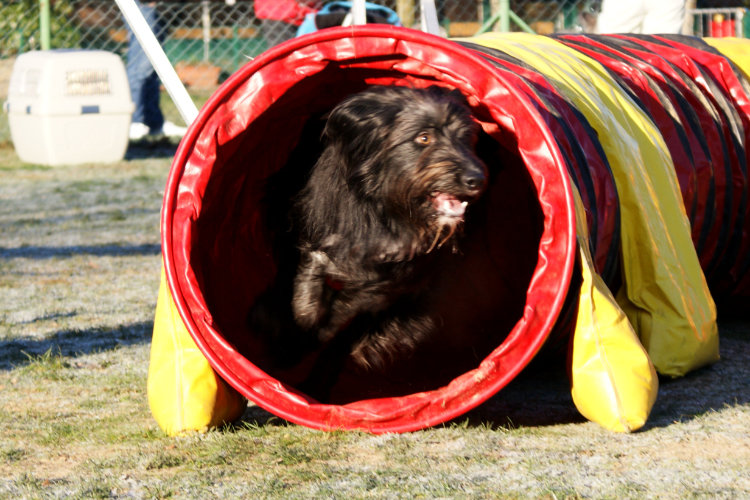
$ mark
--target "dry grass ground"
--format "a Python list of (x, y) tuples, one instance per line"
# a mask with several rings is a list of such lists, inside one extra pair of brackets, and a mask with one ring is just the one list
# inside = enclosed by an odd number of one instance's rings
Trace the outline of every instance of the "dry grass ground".
[(659, 398), (646, 429), (631, 435), (614, 434), (581, 419), (572, 406), (564, 373), (557, 369), (527, 371), (486, 405), (450, 424), (410, 434), (375, 436), (354, 432), (324, 433), (285, 423), (256, 407), (250, 407), (238, 425), (200, 435), (168, 439), (151, 419), (145, 395), (149, 344), (160, 269), (158, 225), (162, 191), (169, 166), (169, 149), (131, 149), (131, 159), (116, 164), (50, 168), (20, 164), (11, 148), (0, 148), (0, 498), (657, 498), (750, 498), (750, 321), (722, 322), (722, 361), (679, 380), (662, 381)]

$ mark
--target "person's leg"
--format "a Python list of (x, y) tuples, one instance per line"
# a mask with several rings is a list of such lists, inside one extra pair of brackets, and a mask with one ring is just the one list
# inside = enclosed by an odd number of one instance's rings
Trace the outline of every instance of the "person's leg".
[(135, 122), (143, 123), (144, 117), (143, 103), (141, 97), (143, 93), (142, 89), (147, 75), (150, 68), (150, 63), (144, 53), (140, 45), (135, 39), (134, 35), (128, 28), (129, 34), (129, 45), (127, 53), (127, 60), (126, 71), (132, 99), (135, 107), (132, 119)]
[[(164, 120), (159, 104), (160, 81), (156, 73), (141, 46), (128, 26), (129, 45), (128, 49), (126, 71), (131, 92), (131, 97), (135, 105), (132, 122), (145, 124), (153, 132), (161, 130)], [(164, 40), (164, 27), (154, 6), (138, 4), (147, 22), (160, 42)]]
[(165, 120), (160, 107), (160, 90), (161, 82), (156, 72), (152, 70), (148, 77), (144, 80), (141, 88), (142, 122), (147, 125), (152, 133), (157, 133), (162, 130)]

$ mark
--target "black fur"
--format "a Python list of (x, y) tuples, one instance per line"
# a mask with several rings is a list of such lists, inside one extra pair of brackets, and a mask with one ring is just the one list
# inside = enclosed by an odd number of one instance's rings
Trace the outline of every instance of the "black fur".
[[(275, 290), (257, 302), (251, 317), (251, 327), (275, 336), (277, 356), (294, 358), (293, 351), (324, 345), (319, 364), (330, 373), (333, 356), (347, 356), (362, 368), (383, 370), (395, 358), (408, 355), (439, 326), (423, 307), (441, 254), (456, 252), (467, 205), (479, 199), (487, 184), (487, 169), (474, 151), (478, 129), (460, 93), (440, 88), (371, 87), (342, 101), (329, 115), (324, 129), (325, 147), (304, 185), (291, 202), (290, 219), (298, 255), (297, 263), (279, 261), (279, 268), (294, 269), (294, 277), (284, 277), (280, 271)], [(291, 302), (291, 323), (279, 319), (285, 306), (276, 304), (269, 310), (269, 301)], [(316, 381), (309, 384), (330, 384), (332, 380)]]

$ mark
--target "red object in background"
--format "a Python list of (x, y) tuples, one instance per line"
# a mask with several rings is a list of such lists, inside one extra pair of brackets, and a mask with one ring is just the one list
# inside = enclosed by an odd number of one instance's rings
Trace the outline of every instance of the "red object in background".
[(298, 26), (301, 24), (307, 14), (315, 12), (322, 6), (323, 1), (309, 0), (255, 0), (254, 5), (255, 13), (257, 18), (286, 22)]
[(722, 23), (722, 37), (735, 37), (735, 19), (726, 18)]
[(726, 17), (722, 14), (715, 14), (710, 21), (710, 30), (709, 36), (717, 38), (724, 37), (732, 37), (736, 36), (736, 21), (730, 17)]
[(712, 18), (710, 22), (710, 37), (723, 37), (723, 28), (724, 16), (721, 14), (715, 14)]

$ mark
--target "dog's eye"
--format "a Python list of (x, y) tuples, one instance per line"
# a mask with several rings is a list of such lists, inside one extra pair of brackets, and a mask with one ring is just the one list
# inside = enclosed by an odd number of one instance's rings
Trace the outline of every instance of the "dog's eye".
[(415, 141), (418, 145), (425, 146), (429, 145), (433, 142), (433, 138), (431, 134), (427, 132), (422, 132), (416, 136)]

